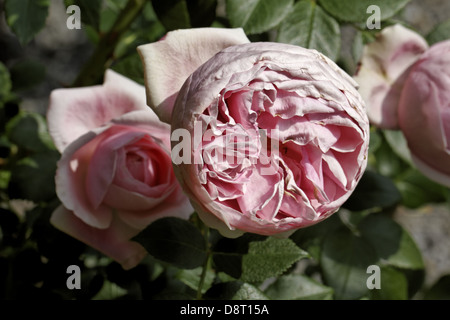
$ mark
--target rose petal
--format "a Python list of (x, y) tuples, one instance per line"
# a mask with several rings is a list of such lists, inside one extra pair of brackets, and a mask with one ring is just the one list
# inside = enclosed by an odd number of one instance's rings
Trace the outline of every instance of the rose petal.
[(446, 173), (434, 168), (423, 161), (418, 157), (411, 155), (411, 158), (414, 164), (417, 168), (421, 172), (426, 176), (432, 180), (442, 185), (450, 188), (450, 174)]
[(448, 66), (450, 62), (450, 41), (446, 40), (434, 45), (422, 55), (419, 61), (415, 63), (405, 83), (400, 102), (399, 111), (400, 127), (408, 143), (408, 147), (411, 152), (413, 161), (419, 170), (433, 180), (446, 186), (450, 186), (450, 169), (449, 165), (450, 157), (450, 92), (450, 72), (448, 72)]
[(426, 41), (423, 37), (409, 29), (408, 29), (399, 24), (383, 29), (376, 40), (365, 47), (362, 58), (360, 67), (354, 78), (360, 86), (360, 93), (366, 103), (369, 118), (372, 123), (382, 128), (391, 129), (398, 129), (398, 123), (397, 109), (403, 85), (410, 67), (413, 63), (419, 59), (420, 55), (428, 49), (428, 45)]
[(131, 111), (138, 110), (147, 110), (156, 120), (157, 118), (146, 105), (145, 100), (145, 88), (136, 83), (113, 71), (108, 70), (105, 75), (105, 82), (103, 85), (81, 88), (57, 89), (51, 92), (47, 116), (49, 131), (58, 150), (61, 152), (73, 141), (90, 130), (104, 125), (113, 119)]
[(166, 193), (156, 197), (152, 197), (144, 195), (140, 193), (130, 191), (119, 186), (113, 184), (109, 188), (104, 200), (105, 204), (119, 210), (124, 211), (142, 211), (146, 210), (151, 211), (149, 210), (164, 202), (169, 195), (173, 191), (174, 187), (165, 186), (161, 186), (161, 191), (167, 191)]
[(112, 210), (102, 205), (94, 205), (86, 195), (86, 176), (91, 158), (97, 146), (103, 138), (98, 136), (106, 129), (102, 128), (88, 133), (82, 136), (68, 146), (63, 153), (61, 158), (58, 163), (55, 180), (57, 195), (67, 209), (74, 212), (75, 215), (87, 224), (97, 228), (104, 229), (110, 227), (112, 216)]
[(146, 210), (140, 211), (131, 211), (132, 207), (129, 207), (128, 210), (118, 210), (119, 217), (127, 224), (135, 228), (141, 228), (160, 218), (167, 217), (177, 217), (183, 219), (188, 219), (189, 217), (194, 211), (190, 203), (188, 198), (184, 195), (179, 186), (178, 185), (173, 192), (168, 194), (167, 198), (171, 201), (164, 201), (159, 203), (158, 205)]
[[(277, 213), (280, 205), (281, 205), (281, 199), (284, 191), (282, 176), (277, 172), (271, 175), (266, 175), (259, 172), (256, 168), (261, 169), (257, 166), (249, 178), (244, 192), (244, 196), (238, 198), (237, 201), (243, 214), (247, 214), (256, 215), (266, 220), (271, 221)], [(247, 192), (252, 192), (252, 196), (245, 196)]]
[(138, 47), (138, 51), (140, 54), (144, 67), (147, 95), (147, 103), (158, 115), (161, 120), (170, 123), (171, 115), (176, 97), (182, 85), (192, 72), (218, 52), (226, 47), (249, 42), (242, 29), (201, 28), (192, 30), (178, 30), (170, 32), (160, 41)]
[(161, 146), (165, 148), (167, 152), (170, 152), (170, 147), (171, 143), (170, 138), (170, 127), (167, 123), (161, 122), (150, 108), (147, 106), (145, 110), (133, 111), (125, 114), (110, 121), (115, 124), (121, 124), (134, 127), (141, 128), (148, 131), (150, 135), (159, 142)]
[(138, 131), (131, 127), (119, 126), (113, 126), (101, 133), (98, 137), (100, 140), (90, 158), (86, 175), (86, 182), (85, 184), (87, 197), (92, 205), (96, 208), (100, 206), (114, 178), (117, 165), (117, 151), (125, 145), (143, 137), (147, 133), (140, 131)]
[(73, 213), (60, 205), (52, 214), (50, 221), (56, 228), (62, 231), (96, 249), (120, 263), (124, 269), (130, 269), (136, 266), (147, 254), (146, 250), (138, 243), (134, 241), (129, 240), (140, 232), (133, 228), (124, 223), (118, 218), (114, 218), (109, 228), (105, 229), (97, 229), (85, 224), (82, 220), (78, 219)]

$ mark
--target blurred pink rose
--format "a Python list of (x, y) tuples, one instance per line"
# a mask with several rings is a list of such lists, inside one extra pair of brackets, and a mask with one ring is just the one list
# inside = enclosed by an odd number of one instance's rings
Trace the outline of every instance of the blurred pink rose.
[(130, 239), (156, 219), (167, 216), (175, 216), (187, 218), (193, 210), (175, 177), (170, 159), (170, 127), (160, 121), (154, 113), (145, 105), (145, 89), (136, 83), (108, 69), (103, 86), (68, 89), (57, 89), (52, 92), (47, 116), (50, 133), (62, 155), (58, 165), (56, 177), (56, 190), (62, 204), (52, 215), (51, 222), (59, 229), (95, 248), (117, 261), (126, 269), (136, 266), (146, 254), (143, 247)]
[(401, 96), (398, 113), (400, 127), (406, 138), (411, 153), (412, 159), (419, 170), (430, 178), (450, 188), (450, 58), (450, 41), (444, 41), (434, 45), (421, 56), (411, 69), (405, 82)]
[(384, 29), (376, 40), (365, 47), (360, 69), (355, 77), (360, 87), (361, 95), (367, 101), (369, 118), (373, 124), (379, 127), (389, 129), (401, 129), (407, 141), (412, 161), (421, 172), (431, 179), (445, 186), (450, 186), (450, 169), (448, 165), (450, 160), (450, 115), (450, 41), (446, 41), (436, 44), (429, 48), (424, 38), (418, 34), (400, 25), (394, 25)]
[[(288, 232), (317, 223), (337, 211), (353, 191), (366, 167), (369, 135), (369, 124), (363, 102), (355, 87), (356, 83), (333, 62), (316, 51), (279, 43), (248, 43), (244, 39), (241, 43), (224, 49), (203, 64), (191, 65), (194, 72), (187, 78), (177, 97), (172, 116), (172, 156), (177, 176), (203, 221), (226, 236), (238, 236), (244, 232), (272, 235)], [(190, 49), (177, 46), (178, 61), (188, 63), (193, 62)], [(151, 97), (156, 86), (164, 93), (164, 83), (148, 79), (146, 86)], [(158, 63), (145, 57), (147, 50), (141, 52), (146, 69), (150, 70)], [(152, 48), (161, 51), (158, 56), (173, 56), (172, 48)], [(203, 35), (204, 29), (189, 30), (191, 40)], [(172, 74), (177, 72), (177, 64), (166, 66), (165, 72)], [(189, 134), (188, 149), (179, 150), (180, 143), (186, 146), (185, 133)], [(213, 31), (207, 30), (213, 41), (220, 42), (221, 35), (211, 36)], [(177, 34), (169, 34), (165, 41), (176, 41)], [(199, 51), (204, 43), (188, 42)]]
[(388, 129), (398, 129), (398, 112), (397, 108), (404, 82), (410, 68), (428, 48), (428, 44), (420, 35), (398, 24), (393, 26), (384, 28), (377, 37), (375, 41), (365, 46), (359, 68), (354, 78), (358, 84), (361, 95), (366, 103), (366, 105), (370, 122), (378, 127)]

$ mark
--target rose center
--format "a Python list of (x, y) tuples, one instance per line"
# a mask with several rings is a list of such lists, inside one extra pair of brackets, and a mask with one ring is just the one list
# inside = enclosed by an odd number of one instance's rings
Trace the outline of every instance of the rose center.
[(133, 178), (149, 185), (154, 185), (156, 178), (154, 168), (151, 159), (140, 154), (133, 152), (128, 152), (126, 159), (126, 165), (129, 172)]

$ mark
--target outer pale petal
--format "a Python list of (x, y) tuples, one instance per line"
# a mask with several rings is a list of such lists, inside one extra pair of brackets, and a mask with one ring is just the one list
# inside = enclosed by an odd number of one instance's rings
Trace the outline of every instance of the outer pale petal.
[(183, 84), (190, 74), (194, 72), (198, 67), (224, 48), (235, 45), (249, 42), (242, 29), (198, 28), (199, 29), (179, 30), (170, 32), (160, 41), (138, 47), (144, 67), (147, 95), (147, 103), (158, 115), (162, 121), (170, 123), (173, 108), (178, 92)]
[(399, 110), (399, 123), (407, 141), (414, 162), (419, 170), (431, 179), (450, 188), (450, 72), (448, 68), (450, 64), (450, 41), (444, 41), (434, 45), (422, 55), (421, 59), (415, 63), (405, 84), (400, 101)]
[(102, 252), (116, 261), (121, 264), (124, 269), (130, 269), (136, 266), (147, 254), (146, 250), (138, 243), (130, 240), (133, 236), (138, 234), (140, 230), (131, 227), (123, 222), (117, 217), (114, 218), (109, 228), (105, 229), (96, 229), (86, 224), (81, 220), (76, 217), (73, 213), (60, 205), (53, 213), (50, 222), (57, 228), (62, 231)]
[(382, 128), (393, 129), (398, 129), (398, 118), (397, 113), (399, 101), (404, 82), (412, 64), (418, 60), (421, 54), (427, 50), (428, 46), (426, 41), (423, 37), (411, 30), (398, 24), (393, 26), (385, 28), (379, 35), (375, 41), (365, 46), (359, 69), (354, 78), (358, 83), (361, 96), (365, 100), (369, 118), (372, 123)]
[[(87, 224), (97, 228), (105, 229), (110, 226), (112, 219), (112, 210), (102, 205), (94, 207), (87, 196), (85, 187), (87, 170), (88, 170), (90, 159), (97, 146), (103, 140), (98, 136), (107, 128), (105, 127), (88, 133), (82, 136), (68, 146), (63, 153), (59, 161), (55, 178), (56, 190), (58, 197), (67, 209), (73, 211), (75, 215)], [(107, 172), (112, 177), (115, 172)]]
[[(121, 75), (109, 69), (105, 75), (105, 82), (103, 85), (80, 88), (58, 89), (51, 92), (47, 116), (49, 131), (58, 150), (62, 153), (67, 145), (92, 129), (97, 128), (122, 115), (131, 111), (148, 109), (145, 102), (145, 91), (144, 87)], [(157, 119), (153, 112), (149, 110), (153, 117)]]

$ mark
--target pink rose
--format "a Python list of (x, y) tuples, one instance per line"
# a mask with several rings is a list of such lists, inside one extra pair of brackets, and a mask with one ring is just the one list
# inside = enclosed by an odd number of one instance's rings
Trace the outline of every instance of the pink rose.
[(450, 91), (450, 41), (446, 41), (436, 44), (429, 48), (425, 40), (418, 34), (399, 25), (395, 25), (384, 29), (376, 40), (365, 47), (360, 69), (354, 79), (359, 83), (361, 94), (367, 101), (369, 118), (378, 127), (390, 129), (401, 129), (406, 139), (413, 163), (427, 177), (445, 186), (450, 186), (450, 169), (448, 165), (450, 160), (450, 129), (449, 125)]
[[(186, 80), (177, 97), (172, 116), (172, 155), (177, 176), (203, 221), (227, 236), (238, 236), (244, 232), (271, 235), (291, 232), (298, 228), (309, 226), (323, 220), (338, 210), (355, 188), (366, 167), (369, 135), (369, 124), (363, 102), (355, 87), (356, 83), (329, 59), (316, 51), (279, 43), (250, 43), (242, 42), (222, 50), (204, 63), (190, 68), (195, 70)], [(206, 42), (198, 43), (194, 39), (203, 35), (204, 29), (190, 31), (192, 41), (176, 48), (179, 63), (192, 63), (190, 46), (199, 51)], [(164, 92), (164, 84), (147, 79), (147, 94), (152, 96), (154, 88), (159, 85), (160, 92)], [(171, 46), (153, 48), (161, 51), (158, 56), (174, 56)], [(149, 62), (143, 50), (145, 68), (150, 71), (156, 62)], [(178, 65), (166, 65), (166, 73), (176, 73)], [(165, 39), (178, 43), (176, 33)], [(211, 41), (220, 42), (222, 36), (216, 35)]]
[(95, 248), (117, 261), (126, 269), (136, 266), (146, 254), (144, 248), (136, 242), (130, 240), (153, 221), (161, 217), (172, 216), (187, 218), (193, 210), (175, 178), (170, 157), (170, 127), (160, 121), (154, 113), (145, 105), (145, 89), (136, 83), (108, 69), (103, 86), (54, 90), (51, 95), (48, 116), (49, 131), (62, 155), (58, 165), (56, 177), (56, 192), (63, 204), (52, 214), (51, 223), (59, 229)]
[(399, 125), (405, 136), (411, 153), (412, 160), (420, 171), (431, 179), (450, 188), (450, 57), (450, 39), (434, 45), (422, 55), (418, 61), (412, 67), (404, 84), (398, 108)]
[(388, 129), (398, 129), (398, 121), (397, 108), (404, 82), (410, 68), (428, 48), (427, 42), (418, 34), (398, 24), (384, 29), (377, 37), (375, 41), (365, 46), (359, 68), (354, 78), (358, 84), (361, 95), (366, 103), (368, 115), (370, 122), (378, 127)]

